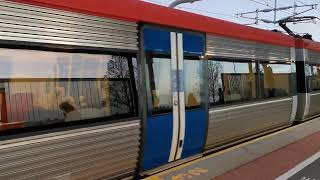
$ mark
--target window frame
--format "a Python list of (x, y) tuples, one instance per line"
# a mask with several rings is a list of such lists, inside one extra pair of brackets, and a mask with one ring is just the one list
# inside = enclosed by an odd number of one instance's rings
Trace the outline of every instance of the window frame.
[[(263, 61), (264, 62), (270, 62), (271, 60), (251, 59), (242, 58), (226, 57), (213, 57), (215, 56), (207, 58), (208, 63), (209, 61), (232, 62), (240, 63), (243, 62), (254, 62), (256, 71), (255, 74), (257, 75), (256, 80), (256, 92), (257, 96), (256, 98), (244, 101), (237, 101), (230, 103), (225, 104), (213, 105), (210, 101), (210, 97), (208, 101), (209, 107), (210, 108), (220, 108), (227, 107), (244, 104), (253, 103), (257, 103), (265, 101), (269, 101), (287, 98), (292, 96), (298, 92), (293, 92), (294, 90), (291, 85), (289, 88), (293, 91), (291, 92), (290, 92), (288, 96), (281, 96), (269, 98), (264, 98), (263, 95), (263, 90), (262, 86), (263, 80), (262, 73), (260, 67)], [(277, 61), (273, 64), (287, 64), (286, 61)], [(287, 65), (293, 66), (291, 65), (295, 63), (293, 62)], [(296, 71), (291, 71), (291, 73), (296, 73)], [(208, 93), (211, 93), (208, 87)], [(291, 78), (288, 80), (293, 81)], [(295, 80), (293, 84), (296, 84)], [(209, 85), (209, 81), (207, 84)], [(209, 74), (209, 72), (206, 73)], [(210, 96), (209, 94), (207, 95)]]
[[(312, 93), (316, 93), (320, 92), (320, 89), (316, 90), (315, 91), (312, 87), (311, 81), (314, 76), (313, 71), (313, 67), (316, 66), (320, 66), (320, 63), (310, 62), (309, 62), (305, 65), (307, 65), (307, 69), (308, 67), (310, 71), (309, 73), (311, 74), (306, 74), (307, 78), (308, 90), (308, 92)], [(318, 75), (319, 77), (320, 80), (320, 74)]]
[[(193, 111), (197, 110), (202, 109), (207, 106), (205, 106), (206, 100), (206, 96), (205, 98), (206, 91), (205, 93), (203, 89), (202, 92), (200, 87), (200, 101), (201, 101), (199, 105), (195, 106), (189, 107), (186, 106), (186, 98), (185, 101), (185, 111)], [(205, 63), (201, 57), (192, 55), (189, 55), (185, 53), (184, 56), (183, 61), (199, 61), (203, 63)], [(202, 84), (202, 88), (206, 88), (206, 76), (207, 70), (204, 69), (208, 67), (204, 64), (202, 64), (202, 78), (201, 76)], [(184, 76), (184, 81), (186, 77), (187, 76)], [(186, 89), (185, 92), (183, 93), (186, 93)]]
[[(154, 101), (152, 93), (152, 86), (154, 86), (150, 83), (154, 82), (154, 76), (153, 69), (150, 71), (152, 63), (150, 63), (154, 57), (155, 58), (169, 59), (171, 65), (171, 54), (165, 53), (156, 52), (150, 51), (146, 51), (145, 54), (146, 63), (148, 68), (148, 72), (147, 77), (148, 77), (147, 88), (147, 100), (148, 103), (147, 108), (147, 114), (154, 117), (159, 116), (167, 115), (171, 113), (173, 113), (173, 107), (171, 103), (171, 108), (166, 109), (159, 111), (153, 111), (153, 105)], [(190, 107), (185, 106), (185, 110), (187, 111), (191, 111), (198, 110), (204, 107), (205, 107), (205, 97), (200, 96), (201, 102), (200, 104), (196, 106)], [(184, 61), (193, 60), (200, 61), (204, 61), (198, 56), (191, 55), (187, 54), (184, 54), (183, 62)], [(205, 81), (205, 75), (202, 80)], [(172, 92), (170, 95), (172, 101)], [(203, 82), (203, 86), (205, 86), (205, 82)], [(172, 82), (170, 82), (171, 87), (172, 86)], [(204, 74), (207, 71), (203, 71)], [(171, 68), (170, 71), (171, 73)]]
[[(279, 99), (288, 97), (292, 97), (293, 95), (297, 93), (295, 89), (293, 88), (294, 84), (296, 87), (297, 82), (292, 80), (290, 76), (289, 79), (289, 91), (288, 95), (283, 96), (279, 96), (271, 97), (270, 98), (264, 97), (264, 92), (263, 94), (264, 88), (264, 86), (262, 84), (264, 83), (264, 79), (262, 77), (261, 69), (260, 72), (260, 79), (261, 87), (260, 85), (261, 91), (261, 99), (264, 100), (275, 99)], [(269, 62), (266, 64), (281, 64), (290, 66), (292, 70), (292, 68), (293, 63), (295, 66), (295, 63), (291, 62), (289, 65), (287, 62), (283, 61), (277, 61), (270, 63), (270, 61), (264, 60), (259, 60), (259, 67), (265, 62)], [(293, 73), (291, 70), (291, 73), (289, 74), (293, 74)], [(296, 74), (296, 71), (293, 72)]]
[[(152, 94), (155, 85), (152, 83), (156, 82), (154, 80), (153, 66), (152, 68), (153, 63), (150, 63), (151, 61), (153, 62), (153, 58), (169, 59), (170, 61), (170, 68), (171, 66), (171, 55), (166, 53), (157, 53), (150, 51), (152, 52), (145, 52), (146, 64), (148, 68), (148, 72), (147, 77), (148, 77), (147, 88), (148, 95), (147, 96), (147, 107), (148, 111), (147, 114), (153, 116), (160, 116), (172, 113), (173, 111), (173, 106), (171, 101), (171, 106), (171, 107), (158, 111), (154, 111), (154, 106), (153, 108), (154, 102), (154, 98)], [(172, 100), (172, 93), (170, 93), (171, 100)], [(172, 77), (170, 73), (170, 78)], [(171, 87), (171, 83), (170, 81), (170, 85)], [(171, 68), (170, 71), (171, 73)]]
[[(16, 42), (0, 41), (0, 48), (6, 49), (19, 50), (30, 50), (37, 51), (50, 52), (71, 53), (73, 54), (80, 53), (99, 55), (122, 56), (127, 58), (128, 66), (129, 69), (130, 64), (134, 66), (133, 62), (135, 58), (137, 69), (138, 67), (137, 75), (133, 72), (129, 74), (130, 78), (129, 79), (130, 92), (132, 97), (132, 102), (134, 105), (134, 113), (132, 114), (129, 113), (125, 114), (117, 114), (109, 116), (105, 116), (93, 118), (82, 120), (80, 119), (75, 121), (52, 123), (38, 125), (32, 126), (27, 126), (16, 128), (10, 128), (0, 129), (0, 140), (5, 140), (20, 137), (26, 137), (35, 135), (39, 135), (49, 133), (71, 130), (115, 123), (118, 122), (123, 122), (135, 120), (141, 118), (139, 94), (141, 83), (137, 84), (135, 76), (138, 76), (141, 82), (140, 65), (139, 58), (138, 60), (139, 55), (138, 51), (132, 50), (109, 49), (103, 48), (88, 47), (65, 45), (57, 45), (37, 43), (23, 42)], [(39, 81), (42, 79), (58, 82), (62, 79), (69, 79), (67, 78), (18, 78), (10, 79), (4, 78), (0, 80), (1, 83), (5, 82), (9, 83), (10, 82), (24, 81), (29, 82), (28, 80)], [(71, 78), (78, 80), (85, 79), (83, 78)], [(135, 77), (134, 82), (132, 81), (131, 77)], [(135, 88), (131, 87), (135, 84)]]
[[(208, 59), (208, 63), (210, 61), (227, 62), (234, 63), (232, 62), (241, 63), (246, 63), (250, 62), (254, 63), (256, 72), (254, 73), (256, 76), (256, 87), (255, 88), (257, 97), (249, 100), (243, 101), (239, 100), (228, 103), (216, 105), (212, 105), (212, 104), (209, 99), (209, 108), (215, 108), (226, 107), (236, 105), (243, 104), (251, 102), (256, 102), (260, 101), (260, 90), (258, 89), (260, 80), (257, 81), (260, 77), (259, 75), (260, 73), (257, 68), (258, 62), (259, 61), (253, 60), (240, 58), (234, 59), (236, 58), (229, 58), (213, 57)], [(210, 91), (208, 88), (208, 92), (210, 93)], [(208, 84), (209, 86), (209, 82), (208, 81)], [(209, 81), (209, 79), (207, 80)], [(209, 72), (208, 73), (209, 75)]]

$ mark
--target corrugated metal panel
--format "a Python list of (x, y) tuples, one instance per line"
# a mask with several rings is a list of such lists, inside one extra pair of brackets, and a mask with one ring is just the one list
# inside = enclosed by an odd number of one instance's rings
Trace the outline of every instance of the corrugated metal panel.
[(0, 146), (0, 179), (50, 179), (60, 177), (64, 177), (67, 179), (96, 179), (123, 178), (133, 176), (135, 171), (138, 159), (140, 136), (140, 120), (137, 120), (129, 122), (117, 123), (100, 127), (75, 130), (61, 133), (56, 133), (34, 137), (30, 139), (17, 139), (12, 142), (2, 142)]
[(311, 51), (309, 49), (308, 54), (308, 61), (316, 63), (320, 63), (320, 53), (319, 52)]
[(315, 94), (310, 94), (311, 98), (310, 96), (310, 102), (309, 111), (307, 116), (309, 117), (313, 116), (320, 115), (320, 93), (313, 93)]
[(273, 45), (269, 45), (255, 42), (251, 42), (222, 37), (214, 36), (207, 36), (207, 55), (211, 56), (231, 58), (259, 59), (266, 60), (286, 61), (290, 61), (292, 57), (292, 52), (291, 48), (287, 47), (277, 46)]
[(138, 31), (136, 23), (114, 20), (64, 11), (55, 10), (51, 9), (27, 5), (0, 0), (0, 39), (5, 40), (24, 41), (31, 42), (57, 44), (72, 45), (107, 48), (111, 48), (133, 50), (137, 50), (138, 39), (137, 36)]
[(247, 104), (242, 106), (238, 106), (224, 107), (215, 109), (211, 109), (209, 116), (209, 120), (208, 135), (206, 145), (206, 150), (220, 146), (218, 145), (223, 145), (239, 139), (248, 137), (251, 135), (280, 126), (286, 124), (290, 124), (290, 119), (292, 108), (292, 98), (288, 99), (282, 99), (277, 101), (273, 101), (265, 102), (254, 104)]

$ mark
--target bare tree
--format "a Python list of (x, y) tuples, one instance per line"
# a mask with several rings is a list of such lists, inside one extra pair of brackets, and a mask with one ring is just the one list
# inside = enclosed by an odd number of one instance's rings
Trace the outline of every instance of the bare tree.
[(132, 91), (130, 83), (130, 73), (128, 65), (128, 59), (127, 57), (117, 56), (112, 56), (112, 59), (108, 62), (107, 67), (105, 78), (109, 84), (110, 104), (112, 113), (123, 113), (130, 112), (130, 113), (134, 112), (134, 106), (132, 98)]
[(219, 88), (221, 88), (221, 85), (219, 81), (219, 74), (220, 74), (222, 70), (222, 66), (219, 62), (213, 61), (208, 61), (208, 71), (209, 89), (209, 99), (212, 99), (212, 103), (215, 104), (216, 102), (216, 96), (219, 95)]

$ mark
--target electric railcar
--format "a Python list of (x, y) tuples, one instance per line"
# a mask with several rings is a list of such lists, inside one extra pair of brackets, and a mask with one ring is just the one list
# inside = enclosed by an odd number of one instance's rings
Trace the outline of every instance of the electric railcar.
[(80, 0), (76, 2), (69, 0), (26, 0), (8, 1), (0, 0), (0, 105), (1, 109), (0, 132), (0, 179), (128, 179), (160, 170), (200, 157), (207, 153), (271, 131), (291, 125), (294, 120), (301, 121), (320, 113), (319, 99), (320, 81), (319, 77), (320, 43), (290, 37), (279, 33), (266, 31), (134, 0), (96, 0), (90, 1)]
[(320, 107), (319, 100), (320, 96), (319, 92), (320, 88), (320, 66), (319, 68), (320, 60), (320, 51), (319, 44), (309, 40), (301, 39), (297, 39), (296, 42), (297, 70), (298, 78), (297, 84), (298, 90), (298, 109), (296, 117), (296, 120), (300, 121), (302, 120), (309, 119), (320, 114)]

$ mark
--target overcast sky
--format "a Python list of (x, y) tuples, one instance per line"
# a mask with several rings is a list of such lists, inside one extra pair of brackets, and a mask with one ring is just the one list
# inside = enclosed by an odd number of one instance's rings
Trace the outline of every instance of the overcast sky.
[[(183, 10), (205, 15), (238, 23), (243, 24), (249, 24), (254, 22), (254, 20), (250, 20), (239, 18), (235, 14), (243, 12), (254, 11), (258, 8), (263, 9), (269, 8), (274, 6), (274, 0), (223, 0), (225, 1), (217, 0), (201, 0), (203, 1), (196, 2), (192, 4), (183, 4), (178, 6), (177, 8)], [(313, 35), (314, 40), (320, 41), (320, 20), (318, 20), (317, 23), (318, 24), (310, 23), (290, 24), (289, 26), (294, 32), (303, 33), (309, 33)], [(320, 1), (320, 0), (278, 0), (278, 6), (293, 6), (295, 1), (298, 5), (309, 4), (320, 4)], [(252, 25), (252, 26), (264, 29), (282, 29), (276, 25), (259, 22), (259, 25)], [(165, 6), (166, 6), (175, 0), (144, 0), (149, 2)], [(293, 9), (285, 11), (278, 12), (278, 19), (286, 17), (293, 14)], [(304, 14), (304, 15), (309, 16), (315, 16), (320, 17), (320, 5), (317, 10), (313, 10)], [(261, 18), (273, 20), (273, 13), (269, 13), (265, 14), (261, 13), (259, 16)], [(309, 8), (302, 8), (297, 10), (299, 12), (303, 11)], [(256, 15), (252, 15), (253, 18)]]

